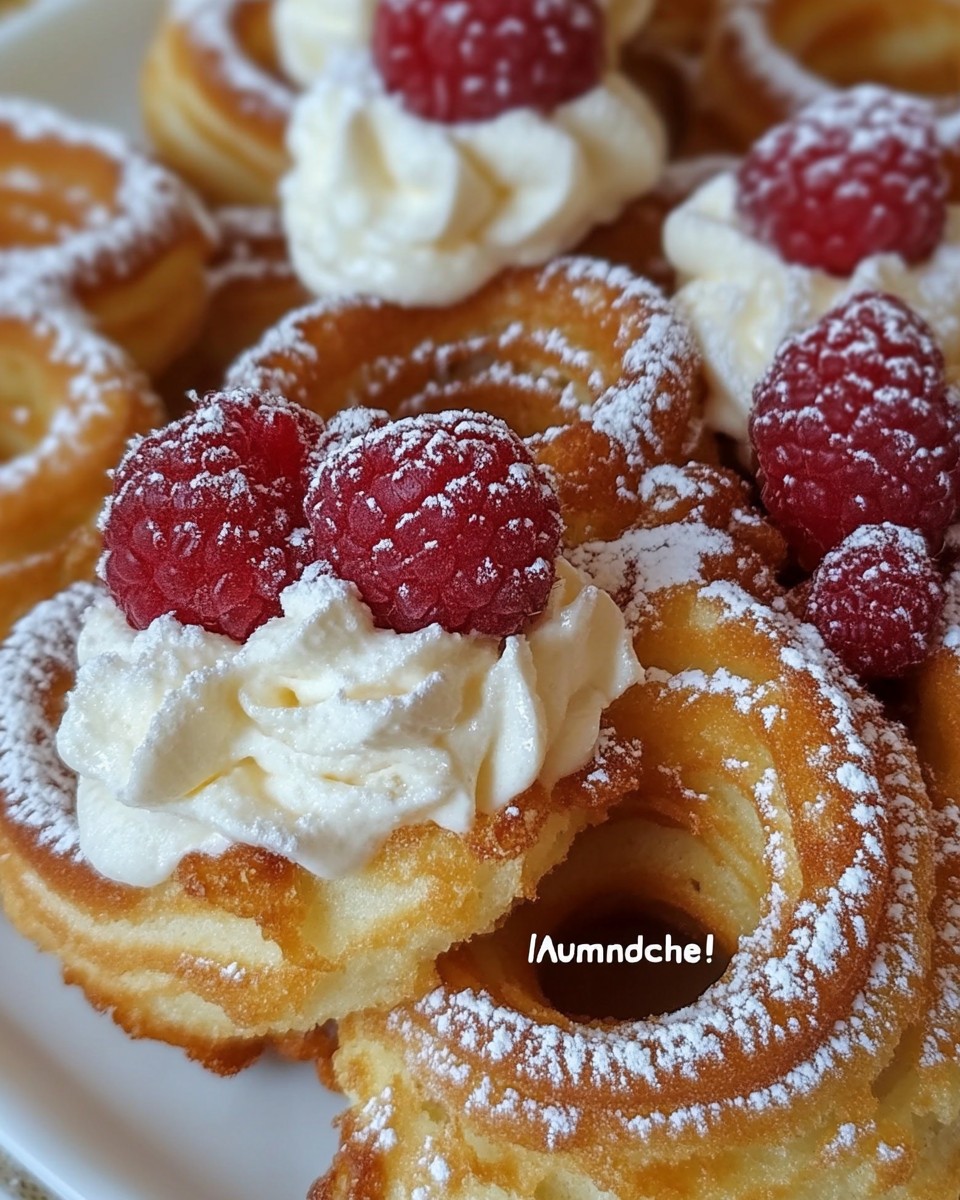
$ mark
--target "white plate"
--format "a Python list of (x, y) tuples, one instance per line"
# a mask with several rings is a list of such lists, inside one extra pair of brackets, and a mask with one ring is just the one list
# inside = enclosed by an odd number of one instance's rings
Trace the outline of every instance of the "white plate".
[[(56, 961), (35, 951), (0, 918), (0, 1145), (66, 1200), (303, 1200), (311, 1181), (328, 1166), (336, 1141), (330, 1124), (342, 1101), (321, 1089), (310, 1066), (263, 1062), (231, 1080), (217, 1079), (166, 1046), (128, 1040), (107, 1017), (92, 1012), (77, 989), (63, 986)], [(103, 121), (132, 133), (139, 130), (136, 82), (143, 51), (161, 6), (157, 0), (39, 0), (36, 8), (0, 22), (0, 92), (28, 94), (52, 102), (78, 116)]]

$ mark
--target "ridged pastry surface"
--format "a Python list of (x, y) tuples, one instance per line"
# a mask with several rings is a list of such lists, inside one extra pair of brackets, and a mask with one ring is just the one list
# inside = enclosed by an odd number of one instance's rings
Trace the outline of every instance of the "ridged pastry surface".
[(945, 141), (955, 143), (956, 118), (960, 110), (960, 16), (952, 0), (922, 0), (906, 7), (895, 0), (734, 0), (718, 9), (707, 46), (698, 96), (701, 107), (745, 149), (769, 127), (787, 119), (807, 104), (839, 88), (870, 82), (931, 99), (945, 119)]
[(278, 72), (271, 23), (271, 0), (173, 0), (145, 62), (142, 86), (143, 112), (147, 128), (162, 157), (210, 200), (220, 204), (270, 204), (276, 201), (276, 185), (288, 162), (283, 140), (294, 100), (294, 89)]
[[(811, 629), (729, 581), (709, 582), (710, 569), (667, 568), (635, 543), (633, 599), (639, 654), (648, 678), (615, 704), (614, 720), (641, 740), (643, 751), (636, 788), (607, 824), (585, 835), (544, 888), (543, 908), (526, 904), (500, 929), (443, 959), (441, 988), (387, 1016), (358, 1015), (343, 1022), (336, 1075), (354, 1101), (333, 1168), (314, 1190), (316, 1200), (373, 1200), (378, 1197), (594, 1197), (650, 1200), (691, 1195), (747, 1199), (948, 1196), (958, 1187), (956, 938), (952, 918), (956, 820), (932, 812), (915, 751), (902, 729), (838, 667)], [(730, 950), (730, 966), (697, 1000), (671, 1013), (628, 1021), (577, 1018), (555, 1007), (526, 958), (530, 931), (543, 935), (608, 891), (679, 910)]]
[(103, 336), (119, 344), (149, 373), (161, 370), (181, 352), (198, 330), (206, 303), (204, 264), (212, 248), (211, 232), (206, 219), (179, 179), (128, 145), (116, 133), (87, 125), (31, 100), (0, 98), (0, 278), (22, 295), (41, 284), (60, 292), (63, 306), (77, 305)]
[(86, 329), (82, 314), (66, 309), (56, 288), (0, 277), (0, 405), (6, 417), (0, 435), (0, 634), (35, 603), (92, 572), (100, 544), (94, 521), (109, 486), (107, 471), (118, 461), (129, 438), (163, 421), (163, 410), (143, 376), (117, 347)]
[(687, 328), (665, 297), (650, 282), (594, 258), (563, 258), (541, 268), (507, 270), (469, 300), (444, 308), (405, 308), (362, 298), (320, 302), (291, 314), (234, 364), (227, 384), (277, 391), (325, 416), (359, 404), (384, 409), (394, 416), (471, 407), (500, 417), (525, 438), (536, 459), (547, 468), (557, 489), (569, 542), (612, 536), (626, 528), (644, 507), (637, 490), (642, 472), (658, 462), (686, 462), (700, 432), (701, 366)]

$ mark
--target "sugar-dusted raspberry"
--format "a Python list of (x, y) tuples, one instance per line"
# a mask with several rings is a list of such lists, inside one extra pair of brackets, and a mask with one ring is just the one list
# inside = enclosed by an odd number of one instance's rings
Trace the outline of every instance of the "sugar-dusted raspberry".
[(943, 582), (921, 536), (900, 526), (887, 523), (860, 527), (824, 558), (812, 581), (806, 614), (847, 667), (865, 679), (898, 677), (925, 658), (945, 603)]
[(391, 417), (387, 411), (363, 406), (358, 406), (340, 410), (331, 417), (318, 444), (318, 454), (317, 463), (324, 456), (335, 451), (354, 438), (361, 437), (375, 429), (381, 428), (390, 423)]
[(848, 276), (865, 256), (893, 251), (912, 264), (928, 257), (939, 243), (944, 228), (948, 182), (931, 106), (923, 101), (898, 95), (874, 86), (863, 86), (815, 102), (790, 120), (766, 133), (745, 157), (738, 171), (737, 207), (748, 228), (759, 239), (775, 247), (787, 262), (820, 268), (837, 276)]
[(135, 443), (114, 473), (114, 491), (101, 520), (106, 552), (101, 569), (109, 590), (133, 627), (142, 629), (161, 614), (170, 613), (184, 622), (243, 641), (259, 624), (280, 613), (279, 595), (313, 557), (309, 531), (304, 527), (303, 510), (311, 453), (324, 428), (317, 417), (279, 398), (236, 392), (205, 397), (190, 414)]
[[(183, 418), (165, 430), (179, 440), (179, 453), (171, 458), (162, 438), (151, 437), (141, 441), (138, 471), (154, 458), (169, 479), (190, 480), (201, 469), (217, 476), (241, 465), (255, 483), (273, 487), (306, 489), (311, 473), (311, 457), (324, 432), (324, 424), (317, 415), (278, 396), (241, 389), (212, 393), (194, 398), (194, 408)], [(122, 463), (114, 473), (115, 491), (122, 487), (126, 467)]]
[(508, 110), (528, 106), (545, 112), (588, 91), (598, 83), (604, 64), (604, 17), (596, 0), (381, 0), (374, 19), (373, 54), (387, 91), (399, 95), (406, 109), (421, 117), (445, 123), (490, 119)]
[(956, 511), (960, 481), (960, 431), (955, 403), (945, 384), (943, 358), (926, 324), (894, 296), (865, 292), (838, 306), (808, 330), (786, 341), (755, 390), (749, 430), (758, 459), (764, 504), (797, 551), (802, 563), (809, 568), (857, 526), (892, 521), (921, 531), (935, 548)]
[(545, 607), (554, 579), (561, 532), (558, 502), (521, 440), (502, 421), (483, 413), (449, 412), (406, 418), (353, 439), (322, 461), (307, 498), (306, 510), (313, 531), (317, 557), (328, 561), (337, 574), (355, 583), (378, 625), (408, 633), (436, 622), (451, 632), (508, 636), (519, 631)]

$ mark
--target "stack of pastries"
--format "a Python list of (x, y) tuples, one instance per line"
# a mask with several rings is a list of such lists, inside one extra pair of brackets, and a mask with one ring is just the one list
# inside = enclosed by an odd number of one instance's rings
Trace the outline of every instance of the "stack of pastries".
[[(156, 158), (32, 101), (0, 100), (0, 626), (0, 899), (9, 918), (131, 1036), (161, 1039), (224, 1076), (271, 1052), (308, 1061), (348, 1099), (338, 1149), (311, 1200), (805, 1200), (953, 1200), (960, 1192), (960, 537), (960, 274), (958, 9), (946, 0), (905, 15), (886, 0), (555, 0), (171, 0), (143, 68), (143, 110)], [(611, 973), (605, 947), (695, 950)]]

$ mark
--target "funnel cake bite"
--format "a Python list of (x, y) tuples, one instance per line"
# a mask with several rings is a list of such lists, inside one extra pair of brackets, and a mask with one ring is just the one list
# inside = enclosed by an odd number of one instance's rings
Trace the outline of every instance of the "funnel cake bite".
[[(558, 505), (522, 443), (504, 424), (478, 413), (412, 419), (333, 444), (314, 415), (274, 397), (236, 393), (209, 398), (179, 421), (134, 445), (115, 473), (115, 492), (104, 519), (107, 594), (79, 586), (33, 611), (0, 651), (0, 676), (8, 702), (0, 730), (0, 888), (14, 924), (63, 960), (65, 974), (132, 1034), (170, 1041), (217, 1071), (236, 1071), (269, 1044), (285, 1045), (356, 1008), (388, 1005), (430, 987), (438, 953), (500, 918), (628, 788), (636, 749), (602, 724), (601, 710), (639, 676), (622, 619), (613, 602), (559, 556)], [(346, 463), (352, 511), (334, 522), (346, 541), (323, 543), (328, 561), (317, 561), (307, 521), (328, 535), (322, 480)], [(345, 546), (355, 534), (358, 511), (382, 530), (370, 556), (375, 573), (348, 583)], [(354, 481), (353, 466), (381, 452), (390, 438), (394, 472)], [(362, 598), (387, 578), (407, 616), (367, 604)], [(401, 532), (426, 520), (437, 538), (405, 558)], [(456, 634), (450, 614), (466, 590), (472, 603)], [(430, 609), (420, 601), (427, 583), (446, 603)], [(410, 484), (424, 479), (426, 490), (415, 503)], [(495, 618), (495, 635), (476, 633)]]
[(698, 360), (686, 328), (668, 301), (648, 282), (592, 258), (559, 259), (543, 268), (506, 271), (469, 300), (441, 309), (413, 309), (362, 299), (320, 302), (289, 315), (232, 367), (228, 385), (278, 391), (327, 418), (345, 408), (370, 405), (396, 416), (463, 408), (494, 413), (521, 435), (557, 488), (568, 543), (615, 535), (630, 525), (644, 506), (637, 489), (645, 469), (659, 462), (686, 462), (700, 434), (699, 404), (702, 385)]
[(66, 304), (79, 304), (102, 335), (119, 344), (150, 374), (167, 366), (196, 335), (206, 303), (204, 264), (212, 247), (210, 231), (195, 202), (175, 177), (128, 146), (118, 135), (80, 123), (51, 109), (27, 100), (1, 99), (0, 104), (0, 278), (18, 280), (24, 288), (37, 279), (63, 290)]
[[(658, 618), (637, 627), (637, 653), (648, 666), (646, 680), (613, 706), (617, 725), (644, 743), (638, 785), (608, 824), (588, 833), (545, 887), (545, 907), (524, 906), (499, 930), (444, 957), (439, 989), (387, 1015), (357, 1014), (341, 1024), (336, 1076), (354, 1100), (331, 1173), (314, 1188), (314, 1200), (411, 1195), (454, 1197), (602, 1196), (646, 1200), (693, 1194), (718, 1200), (834, 1195), (846, 1198), (951, 1195), (958, 1185), (955, 1107), (944, 1102), (957, 1086), (957, 1063), (941, 1040), (935, 1069), (922, 1039), (945, 1019), (931, 937), (951, 936), (943, 907), (931, 909), (934, 829), (915, 753), (905, 736), (824, 650), (813, 630), (756, 601), (735, 583), (687, 583), (655, 597)], [(712, 932), (730, 964), (697, 1000), (667, 1012), (652, 971), (635, 1020), (585, 1019), (556, 1006), (528, 955), (531, 930), (541, 938), (610, 899), (653, 913), (676, 911), (688, 926)]]

